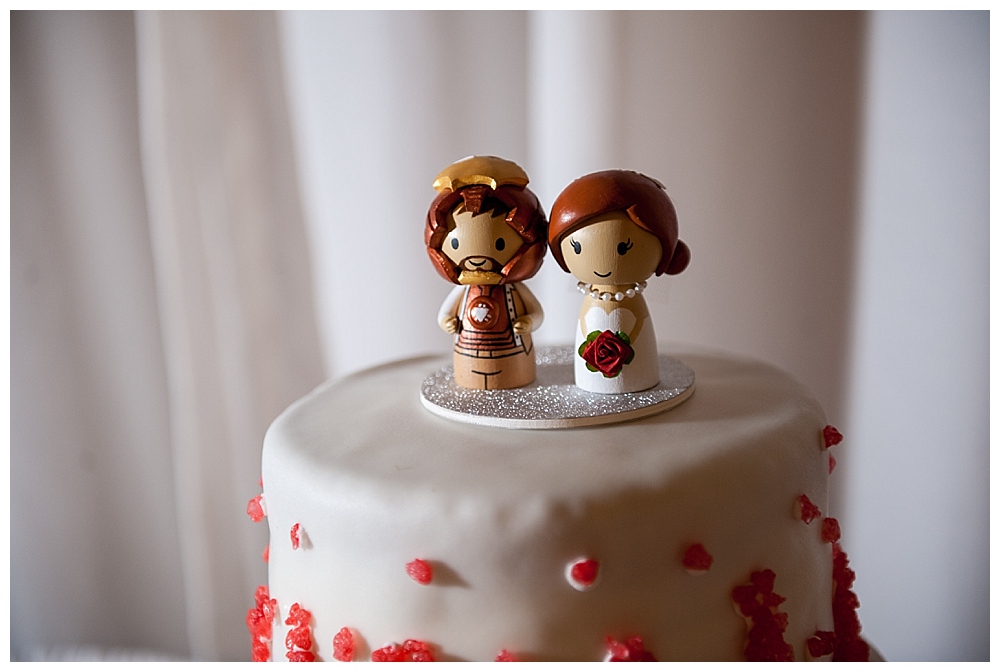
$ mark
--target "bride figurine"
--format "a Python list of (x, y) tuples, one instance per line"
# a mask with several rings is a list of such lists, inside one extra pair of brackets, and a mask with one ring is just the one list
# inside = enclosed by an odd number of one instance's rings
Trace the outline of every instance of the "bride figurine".
[(690, 262), (690, 249), (678, 237), (677, 217), (673, 205), (659, 181), (633, 171), (610, 170), (590, 174), (578, 179), (565, 188), (556, 199), (551, 213), (548, 237), (551, 252), (563, 270), (573, 274), (584, 297), (576, 332), (575, 383), (581, 388), (591, 392), (612, 394), (643, 391), (659, 383), (659, 363), (654, 328), (642, 293), (651, 274), (679, 274)]

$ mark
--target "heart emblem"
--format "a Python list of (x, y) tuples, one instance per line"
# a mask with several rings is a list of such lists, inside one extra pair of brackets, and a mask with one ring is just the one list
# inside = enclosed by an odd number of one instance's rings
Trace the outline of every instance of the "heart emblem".
[(478, 323), (484, 323), (488, 321), (490, 314), (490, 310), (489, 306), (479, 304), (471, 308), (470, 313), (472, 320)]

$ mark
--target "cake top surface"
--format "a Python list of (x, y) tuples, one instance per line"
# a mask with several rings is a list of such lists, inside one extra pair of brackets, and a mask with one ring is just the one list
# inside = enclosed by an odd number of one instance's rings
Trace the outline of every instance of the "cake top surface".
[[(435, 416), (421, 406), (418, 389), (423, 378), (448, 360), (434, 357), (413, 359), (381, 366), (324, 385), (286, 410), (271, 426), (264, 441), (264, 476), (269, 479), (269, 464), (296, 465), (295, 473), (311, 475), (302, 487), (322, 489), (377, 489), (401, 499), (424, 496), (446, 501), (453, 494), (458, 502), (474, 500), (478, 493), (488, 492), (492, 501), (522, 502), (538, 496), (572, 503), (618, 490), (623, 484), (647, 484), (651, 489), (728, 453), (733, 460), (760, 450), (759, 444), (780, 431), (798, 435), (804, 445), (818, 444), (825, 421), (821, 408), (808, 391), (787, 374), (759, 361), (700, 350), (668, 350), (695, 370), (698, 382), (693, 398), (669, 412), (639, 420), (608, 426), (558, 430), (508, 430), (466, 425)], [(769, 469), (768, 464), (748, 459), (747, 470)]]

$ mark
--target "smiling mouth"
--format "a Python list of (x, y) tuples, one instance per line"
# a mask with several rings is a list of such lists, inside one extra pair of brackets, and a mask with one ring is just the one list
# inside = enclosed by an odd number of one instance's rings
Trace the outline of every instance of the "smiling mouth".
[(605, 274), (603, 274), (597, 273), (595, 270), (594, 274), (598, 276), (598, 277), (605, 278), (609, 277), (612, 273), (613, 272), (609, 272)]
[(477, 263), (470, 260), (469, 259), (466, 263), (469, 265), (477, 267), (481, 267), (489, 261), (484, 259), (483, 261)]

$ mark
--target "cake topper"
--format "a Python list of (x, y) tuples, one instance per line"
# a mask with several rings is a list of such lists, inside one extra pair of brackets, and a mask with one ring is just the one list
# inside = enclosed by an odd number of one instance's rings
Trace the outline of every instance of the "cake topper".
[(536, 369), (531, 332), (542, 324), (543, 312), (537, 300), (521, 281), (533, 276), (540, 268), (546, 249), (546, 216), (535, 195), (526, 188), (528, 177), (514, 162), (491, 156), (472, 156), (452, 164), (439, 174), (432, 185), (439, 193), (429, 208), (424, 235), (429, 257), (440, 275), (458, 286), (447, 296), (437, 316), (440, 328), (454, 335), (454, 379), (459, 386), (475, 389), (508, 389), (526, 386), (535, 380)]
[(561, 192), (553, 206), (548, 237), (553, 256), (562, 269), (573, 274), (584, 297), (574, 341), (576, 352), (574, 370), (576, 385), (587, 391), (606, 394), (642, 391), (656, 386), (659, 381), (658, 353), (653, 325), (642, 293), (651, 274), (679, 274), (690, 262), (690, 250), (678, 237), (677, 217), (673, 206), (662, 185), (657, 181), (634, 171), (610, 170), (590, 174), (576, 180)]

